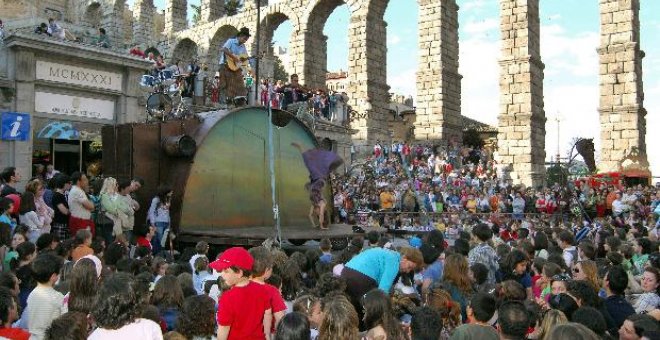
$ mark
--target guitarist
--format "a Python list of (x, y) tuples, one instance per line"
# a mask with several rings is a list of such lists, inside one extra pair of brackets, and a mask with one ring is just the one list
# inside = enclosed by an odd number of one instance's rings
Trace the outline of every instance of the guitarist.
[(240, 64), (243, 60), (238, 56), (247, 55), (245, 44), (251, 36), (248, 28), (242, 27), (236, 36), (227, 40), (221, 49), (220, 58), (220, 74), (221, 84), (225, 83), (220, 87), (225, 89), (225, 97), (232, 99), (239, 96), (247, 96), (247, 89), (245, 85), (242, 71), (239, 69), (233, 72), (228, 65), (228, 59), (230, 59), (236, 64)]

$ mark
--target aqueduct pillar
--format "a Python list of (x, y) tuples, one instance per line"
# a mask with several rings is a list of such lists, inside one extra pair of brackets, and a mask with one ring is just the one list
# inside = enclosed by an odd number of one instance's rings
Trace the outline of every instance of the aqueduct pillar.
[(211, 22), (225, 15), (225, 0), (202, 0), (200, 4), (201, 8), (201, 22)]
[(379, 1), (371, 0), (368, 6), (361, 7), (352, 15), (349, 27), (349, 63), (348, 68), (350, 105), (356, 110), (364, 115), (351, 122), (351, 128), (358, 130), (357, 134), (353, 135), (354, 141), (358, 144), (372, 145), (379, 141), (389, 142), (391, 138), (386, 117), (389, 110), (389, 88), (387, 84), (386, 65), (386, 24), (383, 18), (386, 5)]
[(619, 163), (636, 147), (646, 162), (646, 145), (645, 141), (646, 127), (646, 111), (643, 106), (642, 60), (644, 53), (640, 48), (640, 24), (639, 20), (640, 0), (600, 0), (601, 34), (601, 42), (598, 50), (600, 65), (600, 97), (599, 108), (601, 128), (601, 145), (599, 171), (619, 171)]
[(170, 33), (181, 31), (187, 28), (187, 8), (188, 4), (187, 0), (166, 0), (165, 19), (165, 25), (164, 30), (168, 36)]
[(542, 185), (545, 178), (545, 127), (546, 119), (544, 109), (543, 89), (544, 67), (540, 55), (540, 35), (539, 0), (500, 0), (501, 36), (502, 34), (500, 68), (500, 112), (498, 118), (498, 146), (497, 157), (504, 179), (511, 179), (515, 183), (522, 183), (528, 186)]
[(153, 20), (155, 13), (155, 8), (152, 0), (135, 0), (133, 10), (134, 17), (133, 30), (133, 41), (145, 44), (144, 49), (148, 48), (152, 44), (153, 30), (154, 25)]
[(415, 133), (415, 140), (447, 140), (452, 137), (460, 137), (462, 133), (461, 110), (461, 82), (462, 76), (458, 73), (459, 61), (458, 22), (458, 7), (455, 0), (440, 1), (432, 0), (420, 0), (419, 5), (419, 54), (417, 78), (417, 87)]

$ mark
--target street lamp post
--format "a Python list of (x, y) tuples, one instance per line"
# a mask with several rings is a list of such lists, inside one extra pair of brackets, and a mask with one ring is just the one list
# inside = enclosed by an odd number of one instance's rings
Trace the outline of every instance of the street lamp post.
[(260, 49), (261, 14), (261, 8), (260, 4), (261, 0), (256, 0), (257, 10), (257, 16), (256, 39), (256, 53), (253, 55), (257, 56), (255, 67), (255, 79), (253, 83), (255, 84), (255, 95), (254, 102), (257, 103), (259, 102), (259, 91), (260, 85), (259, 87), (260, 82), (259, 78), (260, 68), (260, 57), (259, 53)]
[(559, 112), (557, 112), (557, 115), (554, 120), (557, 122), (557, 148), (556, 159), (558, 164), (560, 164), (561, 160), (559, 159), (561, 158), (560, 153), (560, 127), (561, 117)]
[[(268, 119), (267, 123), (268, 127), (268, 149), (269, 171), (271, 186), (271, 193), (273, 217), (275, 224), (275, 234), (277, 243), (281, 247), (282, 242), (281, 227), (281, 223), (278, 200), (277, 199), (276, 185), (275, 166), (273, 115), (271, 104), (271, 92), (267, 89), (268, 97), (267, 105), (268, 115)], [(255, 67), (255, 104), (259, 101), (259, 69), (260, 60), (259, 56), (260, 46), (261, 20), (261, 9), (260, 0), (256, 0), (257, 10), (256, 44), (256, 51), (257, 61)]]

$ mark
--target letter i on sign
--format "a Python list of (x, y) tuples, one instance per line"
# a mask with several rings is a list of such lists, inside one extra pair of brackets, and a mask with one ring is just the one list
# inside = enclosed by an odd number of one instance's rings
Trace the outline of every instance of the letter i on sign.
[(11, 127), (10, 136), (13, 138), (18, 137), (19, 133), (19, 131), (23, 117), (19, 116), (17, 116), (17, 118), (15, 122), (11, 123)]

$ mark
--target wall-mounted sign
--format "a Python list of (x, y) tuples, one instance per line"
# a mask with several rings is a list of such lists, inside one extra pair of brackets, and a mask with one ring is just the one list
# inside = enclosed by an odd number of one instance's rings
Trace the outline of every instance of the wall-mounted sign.
[(4, 112), (6, 113), (2, 113), (1, 122), (1, 139), (4, 140), (27, 141), (29, 139), (30, 127), (30, 115), (26, 113)]
[(33, 137), (35, 140), (42, 139), (72, 140), (95, 141), (102, 141), (101, 133), (102, 127), (107, 124), (63, 120), (37, 117), (33, 117), (32, 124)]
[(35, 92), (35, 109), (37, 112), (50, 113), (62, 115), (68, 115), (87, 118), (92, 118), (110, 120), (114, 119), (115, 102), (110, 100), (104, 100), (92, 98), (65, 95), (42, 92)]
[(68, 65), (39, 60), (36, 63), (36, 79), (86, 86), (117, 91), (121, 91), (122, 87), (122, 74), (118, 73), (108, 72)]
[(54, 121), (49, 123), (40, 129), (37, 133), (36, 137), (39, 138), (55, 139), (76, 140), (80, 139), (80, 133), (74, 126), (71, 122)]

